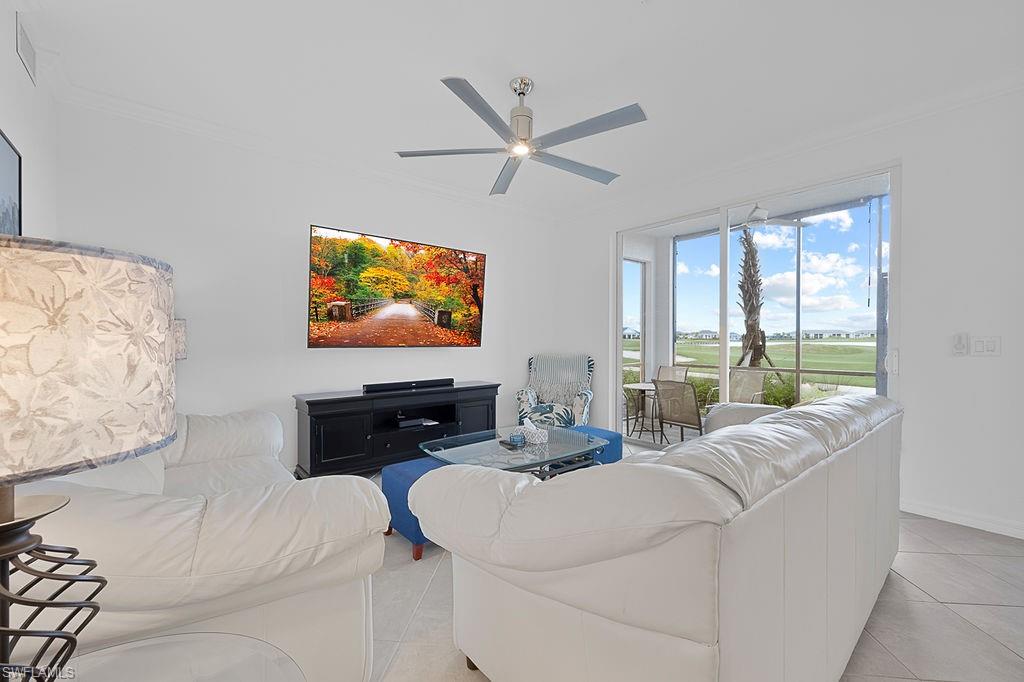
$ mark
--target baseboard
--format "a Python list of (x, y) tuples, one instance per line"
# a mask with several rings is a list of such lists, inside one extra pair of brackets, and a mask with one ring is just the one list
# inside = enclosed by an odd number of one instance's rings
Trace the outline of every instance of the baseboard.
[(1024, 539), (1024, 522), (1014, 521), (965, 511), (942, 506), (902, 499), (900, 506), (902, 510), (908, 512), (966, 526), (1017, 538)]

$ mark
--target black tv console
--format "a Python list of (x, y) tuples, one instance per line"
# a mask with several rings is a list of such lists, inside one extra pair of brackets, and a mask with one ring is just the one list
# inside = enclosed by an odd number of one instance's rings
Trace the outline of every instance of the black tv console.
[[(445, 385), (366, 393), (360, 390), (294, 395), (298, 417), (298, 463), (295, 474), (299, 478), (332, 474), (370, 473), (387, 464), (422, 457), (417, 445), (424, 441), (465, 433), (496, 429), (495, 404), (500, 383), (469, 381)], [(399, 422), (423, 419), (427, 424), (400, 428)]]

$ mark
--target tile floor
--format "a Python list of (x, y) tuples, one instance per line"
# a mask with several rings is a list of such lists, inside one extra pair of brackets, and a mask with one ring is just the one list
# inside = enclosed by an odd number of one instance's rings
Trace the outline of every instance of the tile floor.
[[(841, 682), (895, 682), (908, 679), (938, 682), (1021, 682), (1024, 678), (1024, 541), (905, 513), (901, 520), (900, 551)], [(372, 679), (387, 682), (456, 682), (462, 680), (487, 680), (482, 673), (469, 671), (452, 642), (452, 579), (450, 554), (431, 544), (426, 547), (422, 561), (412, 562), (410, 544), (397, 534), (386, 538), (385, 566), (373, 576), (374, 670)]]

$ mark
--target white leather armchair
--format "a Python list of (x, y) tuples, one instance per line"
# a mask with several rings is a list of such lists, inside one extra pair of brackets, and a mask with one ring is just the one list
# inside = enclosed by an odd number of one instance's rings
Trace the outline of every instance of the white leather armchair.
[(69, 507), (36, 524), (50, 544), (69, 544), (100, 563), (97, 572), (110, 580), (99, 598), (102, 610), (79, 638), (80, 653), (141, 637), (175, 632), (212, 631), (249, 635), (270, 642), (294, 658), (309, 681), (368, 680), (372, 661), (371, 574), (381, 565), (389, 513), (380, 489), (361, 477), (338, 476), (296, 481), (277, 459), (282, 447), (281, 423), (271, 412), (246, 412), (217, 417), (179, 416), (177, 442), (160, 452), (115, 465), (19, 488), (19, 492), (52, 492), (71, 496)]

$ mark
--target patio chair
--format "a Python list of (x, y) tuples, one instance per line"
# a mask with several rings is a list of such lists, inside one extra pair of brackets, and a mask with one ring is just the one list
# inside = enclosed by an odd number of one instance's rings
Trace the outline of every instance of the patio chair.
[(682, 366), (678, 365), (664, 366), (659, 366), (656, 377), (659, 380), (666, 381), (685, 382), (687, 377), (689, 367), (684, 365)]
[(589, 407), (593, 397), (591, 386), (594, 369), (594, 359), (586, 354), (565, 355), (551, 354), (539, 354), (530, 358), (528, 364), (528, 386), (515, 394), (519, 406), (518, 413), (520, 425), (527, 417), (535, 424), (569, 427), (587, 424), (589, 419)]
[[(733, 368), (730, 372), (729, 382), (730, 394), (729, 402), (740, 403), (749, 403), (762, 404), (764, 397), (764, 379), (766, 375), (764, 372), (739, 368)], [(708, 398), (708, 403), (715, 402), (720, 387), (716, 386), (709, 391)]]
[(703, 435), (703, 426), (695, 387), (691, 383), (654, 379), (655, 395), (658, 407), (658, 417), (661, 439), (667, 440), (664, 431), (665, 424), (680, 427), (680, 441), (684, 440), (684, 427), (697, 429), (699, 433)]

